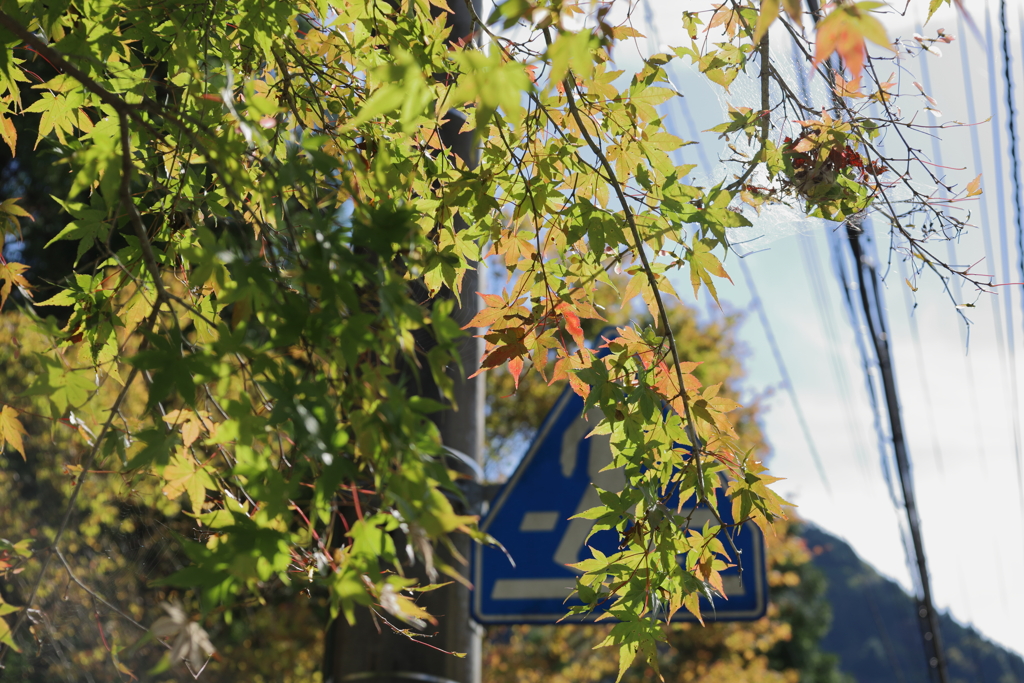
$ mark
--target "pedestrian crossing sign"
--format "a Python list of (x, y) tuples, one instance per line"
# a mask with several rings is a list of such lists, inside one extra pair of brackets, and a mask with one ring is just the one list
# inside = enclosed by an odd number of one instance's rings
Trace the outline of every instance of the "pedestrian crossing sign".
[[(581, 604), (570, 598), (578, 573), (567, 565), (589, 558), (588, 544), (610, 555), (616, 551), (618, 540), (615, 531), (601, 531), (586, 541), (594, 521), (569, 518), (600, 503), (594, 485), (608, 491), (620, 491), (625, 482), (621, 469), (604, 470), (613, 457), (608, 435), (585, 438), (601, 417), (599, 409), (582, 416), (584, 400), (567, 388), (558, 400), (512, 477), (498, 494), (480, 526), (502, 544), (515, 564), (497, 547), (476, 545), (473, 557), (473, 615), (480, 623), (553, 623), (564, 618), (572, 604)], [(742, 565), (723, 571), (723, 587), (728, 599), (715, 599), (712, 605), (703, 600), (701, 610), (705, 621), (753, 620), (765, 614), (767, 602), (764, 536), (755, 524), (747, 521), (733, 537)], [(696, 509), (690, 522), (698, 529), (711, 517), (709, 511)], [(725, 522), (731, 506), (722, 504), (719, 508)], [(694, 619), (689, 613), (681, 610), (673, 619)], [(595, 620), (600, 611), (575, 620)]]

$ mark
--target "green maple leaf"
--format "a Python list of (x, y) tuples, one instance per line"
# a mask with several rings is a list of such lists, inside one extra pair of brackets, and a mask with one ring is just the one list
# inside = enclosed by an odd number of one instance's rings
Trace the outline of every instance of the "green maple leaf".
[(711, 251), (709, 246), (705, 241), (699, 240), (695, 237), (692, 243), (690, 252), (687, 257), (690, 267), (691, 284), (693, 285), (695, 298), (698, 294), (702, 283), (706, 286), (713, 298), (718, 303), (717, 291), (711, 276), (728, 279), (732, 283), (731, 278), (724, 269), (719, 259)]

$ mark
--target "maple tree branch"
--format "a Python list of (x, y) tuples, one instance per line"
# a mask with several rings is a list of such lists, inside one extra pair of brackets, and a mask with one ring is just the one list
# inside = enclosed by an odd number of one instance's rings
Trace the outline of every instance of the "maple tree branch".
[(119, 123), (121, 144), (122, 174), (120, 186), (120, 197), (119, 202), (125, 204), (130, 222), (139, 241), (144, 263), (153, 278), (157, 294), (156, 305), (159, 309), (160, 302), (168, 299), (168, 294), (162, 282), (160, 269), (155, 257), (150, 239), (132, 198), (130, 188), (130, 183), (133, 166), (131, 158), (131, 137), (126, 114), (119, 111)]
[(760, 60), (760, 81), (761, 111), (760, 116), (761, 120), (760, 149), (757, 155), (752, 159), (743, 175), (729, 186), (729, 190), (742, 189), (743, 185), (760, 163), (767, 163), (765, 158), (770, 126), (769, 114), (770, 110), (770, 90), (769, 86), (770, 60), (769, 32), (765, 32), (761, 39), (758, 49)]
[(126, 113), (135, 108), (111, 93), (80, 69), (69, 62), (59, 53), (48, 46), (41, 39), (26, 28), (0, 8), (0, 25), (31, 46), (34, 50), (54, 67), (78, 80), (82, 85), (92, 92), (103, 102), (120, 114)]
[[(694, 424), (687, 394), (685, 388), (685, 382), (681, 366), (681, 361), (668, 317), (668, 313), (659, 289), (657, 280), (644, 249), (644, 242), (621, 186), (607, 157), (587, 131), (572, 93), (576, 80), (570, 73), (563, 81), (569, 109), (592, 153), (594, 153), (605, 172), (609, 177), (609, 183), (614, 191), (622, 209), (634, 241), (639, 258), (657, 305), (664, 336), (668, 343), (678, 383), (679, 395), (683, 404), (686, 423), (686, 430), (693, 446), (698, 468), (700, 469), (699, 453), (701, 446)], [(550, 43), (550, 31), (545, 27), (544, 32), (546, 38)]]

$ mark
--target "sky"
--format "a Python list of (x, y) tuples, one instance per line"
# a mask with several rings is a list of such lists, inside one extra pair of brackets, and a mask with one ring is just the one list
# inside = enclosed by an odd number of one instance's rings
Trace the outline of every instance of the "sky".
[[(1020, 430), (1020, 405), (1024, 403), (1024, 304), (1020, 287), (1000, 287), (996, 295), (953, 292), (972, 325), (967, 328), (937, 277), (923, 277), (914, 293), (904, 281), (910, 267), (890, 257), (888, 227), (876, 221), (868, 229), (869, 245), (885, 278), (884, 303), (934, 595), (937, 605), (998, 643), (1024, 654), (1024, 589), (1024, 506), (1019, 485), (1015, 429)], [(835, 224), (803, 219), (794, 211), (769, 210), (733, 237), (752, 278), (746, 280), (734, 254), (725, 263), (736, 284), (719, 286), (723, 310), (749, 312), (739, 334), (747, 350), (745, 387), (750, 397), (772, 390), (763, 424), (774, 452), (770, 464), (774, 475), (784, 477), (777, 490), (799, 506), (799, 516), (849, 541), (862, 558), (909, 590), (913, 585), (901, 533), (905, 516), (890, 494), (882, 462), (887, 443), (880, 441), (855, 333), (835, 268)], [(905, 115), (918, 108), (917, 121), (936, 125), (973, 121), (981, 125), (939, 129), (942, 175), (963, 187), (980, 172), (985, 193), (970, 205), (972, 229), (950, 244), (937, 244), (937, 252), (1001, 282), (1020, 282), (1001, 51), (986, 33), (986, 2), (968, 2), (977, 34), (946, 8), (921, 30), (927, 2), (912, 0), (906, 17), (883, 16), (890, 38), (933, 35), (939, 26), (958, 37), (938, 54), (880, 66), (881, 75), (896, 71)], [(683, 108), (668, 109), (674, 133), (699, 142), (713, 169), (724, 174), (717, 136), (698, 133), (723, 120), (724, 105), (760, 107), (754, 82), (739, 80), (727, 95), (683, 63), (674, 69), (674, 85), (684, 93)], [(680, 26), (678, 2), (651, 0), (651, 13), (633, 14), (651, 44), (637, 46), (642, 51), (687, 43)], [(759, 294), (828, 481), (821, 478), (763, 327), (753, 307), (750, 280)], [(1009, 25), (1018, 133), (1024, 128), (1023, 3), (1010, 2)], [(774, 56), (783, 64), (792, 64), (786, 35), (773, 32)], [(918, 134), (910, 142), (934, 161), (933, 140)], [(703, 163), (695, 145), (681, 150), (687, 162)], [(915, 81), (937, 102), (930, 114)], [(698, 302), (705, 316), (722, 315), (716, 306)], [(914, 173), (921, 188), (929, 189), (924, 174)], [(894, 137), (885, 141), (889, 152), (898, 152)]]

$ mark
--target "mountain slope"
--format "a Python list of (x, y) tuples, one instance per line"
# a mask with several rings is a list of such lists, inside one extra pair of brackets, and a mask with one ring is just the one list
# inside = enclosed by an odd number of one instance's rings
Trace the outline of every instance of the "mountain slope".
[[(825, 575), (828, 582), (827, 597), (832, 606), (833, 618), (831, 629), (822, 641), (822, 648), (840, 656), (842, 670), (852, 675), (860, 683), (931, 683), (924, 659), (924, 650), (915, 613), (915, 602), (900, 586), (876, 573), (872, 568), (860, 560), (849, 545), (819, 529), (807, 526), (802, 534), (814, 556), (814, 563)], [(940, 617), (940, 628), (948, 660), (950, 680), (955, 683), (1024, 683), (1024, 659), (989, 641), (973, 629), (962, 626), (946, 615)]]

